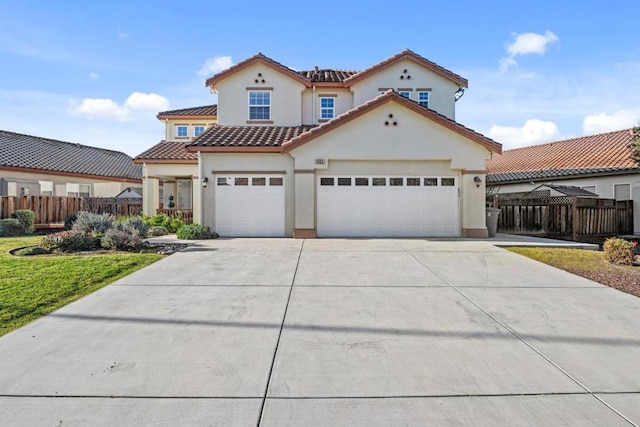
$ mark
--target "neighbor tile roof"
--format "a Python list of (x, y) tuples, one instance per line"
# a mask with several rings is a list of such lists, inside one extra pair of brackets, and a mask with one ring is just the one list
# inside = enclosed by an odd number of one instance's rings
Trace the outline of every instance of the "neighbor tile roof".
[(312, 82), (342, 82), (353, 75), (357, 74), (359, 71), (348, 70), (326, 69), (315, 69), (313, 70), (301, 71), (297, 72), (304, 77)]
[(209, 128), (200, 136), (191, 143), (188, 147), (279, 147), (285, 142), (315, 127), (315, 125), (289, 126), (230, 126), (214, 125)]
[(197, 161), (197, 153), (188, 152), (185, 146), (189, 143), (181, 142), (172, 142), (162, 141), (135, 157), (134, 162), (137, 163), (143, 163), (147, 160), (169, 160), (192, 161)]
[(217, 104), (212, 104), (214, 105), (209, 105), (194, 107), (172, 110), (165, 111), (158, 113), (157, 117), (160, 118), (170, 117), (177, 116), (175, 117), (185, 116), (217, 116)]
[(124, 153), (116, 151), (34, 136), (0, 130), (0, 167), (10, 167), (76, 174), (98, 176), (112, 178), (140, 180), (142, 175), (141, 166), (132, 164), (132, 158)]
[(598, 174), (623, 171), (627, 170), (640, 169), (636, 163), (630, 158), (632, 138), (630, 129), (617, 131), (510, 150), (504, 151), (502, 155), (495, 155), (487, 164), (488, 174), (487, 181), (496, 183), (501, 182), (513, 182), (592, 174)]

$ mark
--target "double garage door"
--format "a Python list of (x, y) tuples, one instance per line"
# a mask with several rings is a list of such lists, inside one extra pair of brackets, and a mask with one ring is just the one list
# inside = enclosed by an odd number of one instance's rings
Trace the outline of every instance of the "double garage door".
[(410, 176), (335, 176), (318, 178), (317, 195), (317, 236), (456, 236), (460, 235), (458, 213), (458, 177)]
[[(458, 207), (458, 177), (427, 176), (324, 176), (317, 178), (316, 207), (316, 229), (318, 237), (363, 236), (456, 236), (460, 235)], [(285, 235), (285, 199), (284, 176), (268, 175), (236, 175), (232, 176), (216, 176), (215, 200), (216, 230), (221, 236), (280, 237)]]

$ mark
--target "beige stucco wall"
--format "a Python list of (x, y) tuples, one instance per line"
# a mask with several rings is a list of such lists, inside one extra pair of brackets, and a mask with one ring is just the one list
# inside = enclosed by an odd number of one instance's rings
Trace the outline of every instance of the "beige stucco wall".
[[(455, 120), (455, 93), (458, 89), (457, 84), (425, 68), (410, 60), (405, 59), (382, 70), (355, 84), (351, 88), (354, 94), (354, 105), (359, 105), (379, 95), (380, 89), (413, 89), (411, 99), (417, 102), (417, 88), (431, 88), (430, 95), (429, 107), (443, 115)], [(405, 79), (399, 79), (402, 75)], [(410, 80), (405, 76), (411, 76)], [(407, 73), (403, 73), (406, 68)]]
[(294, 163), (291, 156), (279, 154), (243, 154), (221, 153), (202, 153), (201, 157), (203, 177), (208, 177), (210, 184), (202, 192), (202, 223), (215, 230), (215, 174), (221, 172), (227, 174), (231, 172), (239, 174), (246, 174), (259, 171), (268, 172), (281, 171), (285, 172), (284, 179), (285, 203), (285, 234), (288, 238), (293, 236), (294, 216), (295, 185), (294, 172)]
[(534, 181), (533, 184), (529, 183), (506, 184), (506, 185), (495, 186), (493, 193), (496, 191), (500, 193), (530, 191), (542, 184), (569, 185), (578, 187), (595, 185), (597, 194), (603, 198), (614, 198), (614, 184), (631, 184), (631, 196), (633, 201), (634, 217), (634, 233), (640, 234), (640, 174), (624, 174), (602, 177), (585, 177), (569, 179), (568, 178), (549, 181)]
[[(172, 119), (162, 120), (165, 124), (166, 128), (166, 132), (165, 139), (168, 141), (182, 141), (187, 142), (192, 140), (195, 138), (194, 133), (194, 128), (196, 125), (201, 126), (209, 127), (216, 123), (216, 120), (206, 119), (201, 120), (193, 119), (185, 119), (175, 118), (177, 119)], [(176, 127), (180, 125), (184, 125), (188, 126), (188, 137), (177, 137), (176, 133), (177, 133)]]
[[(275, 126), (299, 126), (302, 122), (302, 92), (306, 89), (303, 84), (281, 73), (261, 64), (255, 64), (223, 80), (215, 86), (218, 93), (218, 102), (221, 107), (218, 112), (218, 124), (223, 125), (246, 125), (249, 117), (248, 92), (247, 88), (254, 88), (258, 90), (272, 88), (271, 93), (271, 120)], [(263, 78), (266, 83), (261, 83)], [(254, 82), (258, 79), (259, 83)]]
[(3, 185), (0, 188), (0, 195), (16, 196), (21, 194), (21, 189), (27, 186), (30, 190), (30, 195), (40, 195), (40, 186), (39, 181), (48, 181), (53, 182), (53, 186), (54, 196), (66, 196), (66, 183), (83, 184), (91, 184), (91, 197), (114, 197), (123, 190), (130, 186), (141, 186), (140, 182), (123, 182), (71, 176), (54, 175), (50, 174), (0, 170), (0, 177), (3, 181)]
[(311, 88), (304, 91), (302, 104), (303, 108), (302, 120), (302, 124), (318, 124), (320, 117), (320, 97), (328, 95), (337, 95), (335, 98), (335, 117), (346, 112), (354, 107), (353, 100), (353, 93), (347, 89), (341, 89), (337, 88), (333, 89), (325, 88), (315, 89)]

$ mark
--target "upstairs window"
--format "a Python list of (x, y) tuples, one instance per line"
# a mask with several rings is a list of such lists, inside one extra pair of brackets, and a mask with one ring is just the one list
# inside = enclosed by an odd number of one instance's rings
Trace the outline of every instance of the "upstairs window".
[(398, 94), (403, 97), (410, 99), (411, 99), (411, 92), (409, 91), (404, 91), (400, 90), (402, 91), (398, 91)]
[(335, 106), (335, 98), (320, 98), (320, 119), (328, 120), (334, 118)]
[(188, 137), (188, 126), (184, 125), (178, 125), (180, 126), (176, 126), (176, 136), (179, 137)]
[(270, 112), (271, 102), (271, 92), (267, 91), (249, 91), (249, 120), (270, 120), (271, 118)]
[(425, 107), (429, 107), (429, 92), (427, 91), (420, 91), (422, 92), (418, 92), (418, 102), (421, 106)]
[(205, 130), (205, 126), (195, 126), (194, 129), (194, 136), (197, 137), (203, 134)]

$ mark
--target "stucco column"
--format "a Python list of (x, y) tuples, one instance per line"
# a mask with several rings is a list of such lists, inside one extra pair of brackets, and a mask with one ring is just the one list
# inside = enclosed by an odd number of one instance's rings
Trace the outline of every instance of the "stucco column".
[(159, 180), (157, 177), (149, 176), (148, 177), (146, 164), (143, 165), (143, 180), (142, 184), (143, 194), (143, 213), (148, 216), (156, 215), (156, 211), (159, 205)]
[[(477, 238), (484, 238), (488, 237), (488, 231), (486, 225), (486, 178), (485, 171), (464, 171), (461, 179), (462, 217), (462, 237)], [(480, 181), (476, 181), (476, 176)]]
[(202, 224), (201, 220), (202, 218), (202, 197), (203, 189), (200, 177), (192, 176), (192, 202), (193, 218), (193, 222), (197, 224)]
[(295, 203), (294, 238), (316, 238), (315, 219), (315, 175), (313, 170), (295, 170)]

